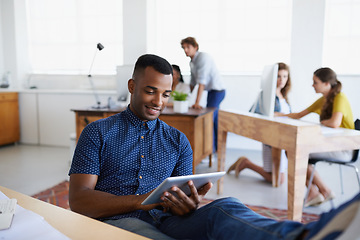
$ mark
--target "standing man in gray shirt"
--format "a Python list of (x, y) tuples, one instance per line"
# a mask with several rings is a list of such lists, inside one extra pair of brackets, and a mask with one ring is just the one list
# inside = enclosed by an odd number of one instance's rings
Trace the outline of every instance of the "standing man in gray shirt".
[(195, 103), (192, 107), (196, 109), (201, 109), (200, 102), (202, 94), (204, 90), (208, 91), (207, 102), (206, 107), (215, 107), (214, 116), (214, 141), (213, 146), (214, 151), (217, 151), (217, 139), (218, 117), (218, 111), (220, 103), (222, 102), (225, 96), (225, 90), (223, 86), (221, 76), (216, 66), (214, 61), (210, 55), (203, 52), (199, 52), (199, 46), (195, 38), (191, 37), (187, 37), (181, 41), (181, 47), (183, 48), (186, 55), (191, 58), (190, 64), (191, 72), (191, 76), (190, 87), (192, 92), (197, 83), (199, 85), (196, 99)]

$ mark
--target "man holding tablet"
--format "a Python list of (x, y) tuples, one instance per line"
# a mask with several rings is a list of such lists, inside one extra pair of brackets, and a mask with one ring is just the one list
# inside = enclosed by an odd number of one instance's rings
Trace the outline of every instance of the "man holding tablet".
[[(88, 125), (83, 131), (79, 139), (69, 173), (70, 177), (69, 202), (71, 210), (153, 239), (283, 239), (302, 239), (303, 235), (317, 233), (333, 218), (334, 212), (321, 219), (320, 224), (304, 225), (298, 222), (288, 221), (279, 222), (258, 215), (234, 198), (225, 198), (216, 200), (199, 209), (198, 206), (202, 198), (213, 185), (209, 182), (198, 190), (192, 181), (187, 182), (190, 192), (189, 196), (177, 187), (172, 187), (170, 191), (165, 191), (160, 198), (162, 202), (143, 206), (142, 202), (168, 177), (192, 175), (192, 152), (189, 142), (183, 133), (161, 121), (158, 117), (165, 106), (170, 95), (172, 83), (172, 69), (170, 64), (164, 59), (155, 55), (146, 54), (140, 57), (136, 62), (132, 78), (128, 82), (128, 88), (131, 95), (131, 100), (128, 108), (124, 111), (108, 118), (99, 120)], [(347, 205), (359, 203), (360, 195)], [(356, 212), (353, 208), (352, 213)]]

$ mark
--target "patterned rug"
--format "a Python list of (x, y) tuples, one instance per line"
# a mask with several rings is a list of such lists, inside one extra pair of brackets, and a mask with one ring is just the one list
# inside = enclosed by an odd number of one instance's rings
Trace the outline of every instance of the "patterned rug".
[[(69, 182), (65, 181), (51, 188), (34, 195), (33, 197), (41, 200), (55, 205), (66, 209), (70, 209), (68, 200)], [(258, 206), (246, 205), (251, 209), (261, 215), (278, 220), (287, 220), (287, 210), (278, 209), (262, 207), (263, 206)], [(303, 224), (317, 220), (319, 216), (315, 214), (303, 213), (302, 220)], [(205, 205), (213, 200), (204, 199), (200, 205)]]

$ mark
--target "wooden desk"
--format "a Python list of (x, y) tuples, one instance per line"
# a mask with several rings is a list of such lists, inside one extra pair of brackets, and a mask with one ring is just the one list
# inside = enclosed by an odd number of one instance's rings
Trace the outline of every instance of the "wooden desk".
[[(302, 214), (303, 201), (305, 190), (305, 184), (309, 153), (356, 149), (360, 148), (360, 131), (344, 129), (344, 131), (326, 135), (322, 134), (320, 125), (287, 118), (271, 118), (252, 113), (233, 111), (225, 111), (219, 110), (218, 141), (218, 171), (224, 171), (225, 163), (226, 141), (227, 133), (232, 132), (261, 142), (269, 145), (273, 147), (273, 155), (279, 156), (280, 149), (284, 149), (287, 151), (288, 163), (288, 219), (300, 221)], [(223, 179), (218, 180), (218, 193), (222, 193)]]
[[(213, 116), (214, 108), (207, 108), (199, 110), (197, 109), (191, 109), (186, 113), (176, 113), (173, 111), (173, 107), (166, 107), (159, 118), (171, 126), (175, 127), (186, 135), (191, 145), (193, 152), (193, 171), (195, 174), (195, 168), (205, 157), (209, 156), (209, 165), (210, 167), (212, 162), (213, 142)], [(125, 110), (125, 108), (111, 109), (95, 109), (91, 108), (76, 109), (72, 109), (76, 115), (76, 134), (78, 139), (84, 127), (88, 124), (99, 119), (108, 117)]]
[(50, 225), (71, 239), (137, 239), (149, 239), (147, 238), (113, 226), (99, 221), (73, 212), (42, 201), (0, 186), (1, 191), (10, 198), (16, 198), (20, 206), (28, 210), (30, 210), (42, 216)]

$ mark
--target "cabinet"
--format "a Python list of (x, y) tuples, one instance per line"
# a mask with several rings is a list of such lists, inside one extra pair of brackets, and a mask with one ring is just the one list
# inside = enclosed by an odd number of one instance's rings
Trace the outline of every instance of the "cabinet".
[(19, 117), (18, 93), (14, 92), (2, 92), (0, 95), (0, 145), (10, 144), (16, 142), (20, 140), (20, 136)]

